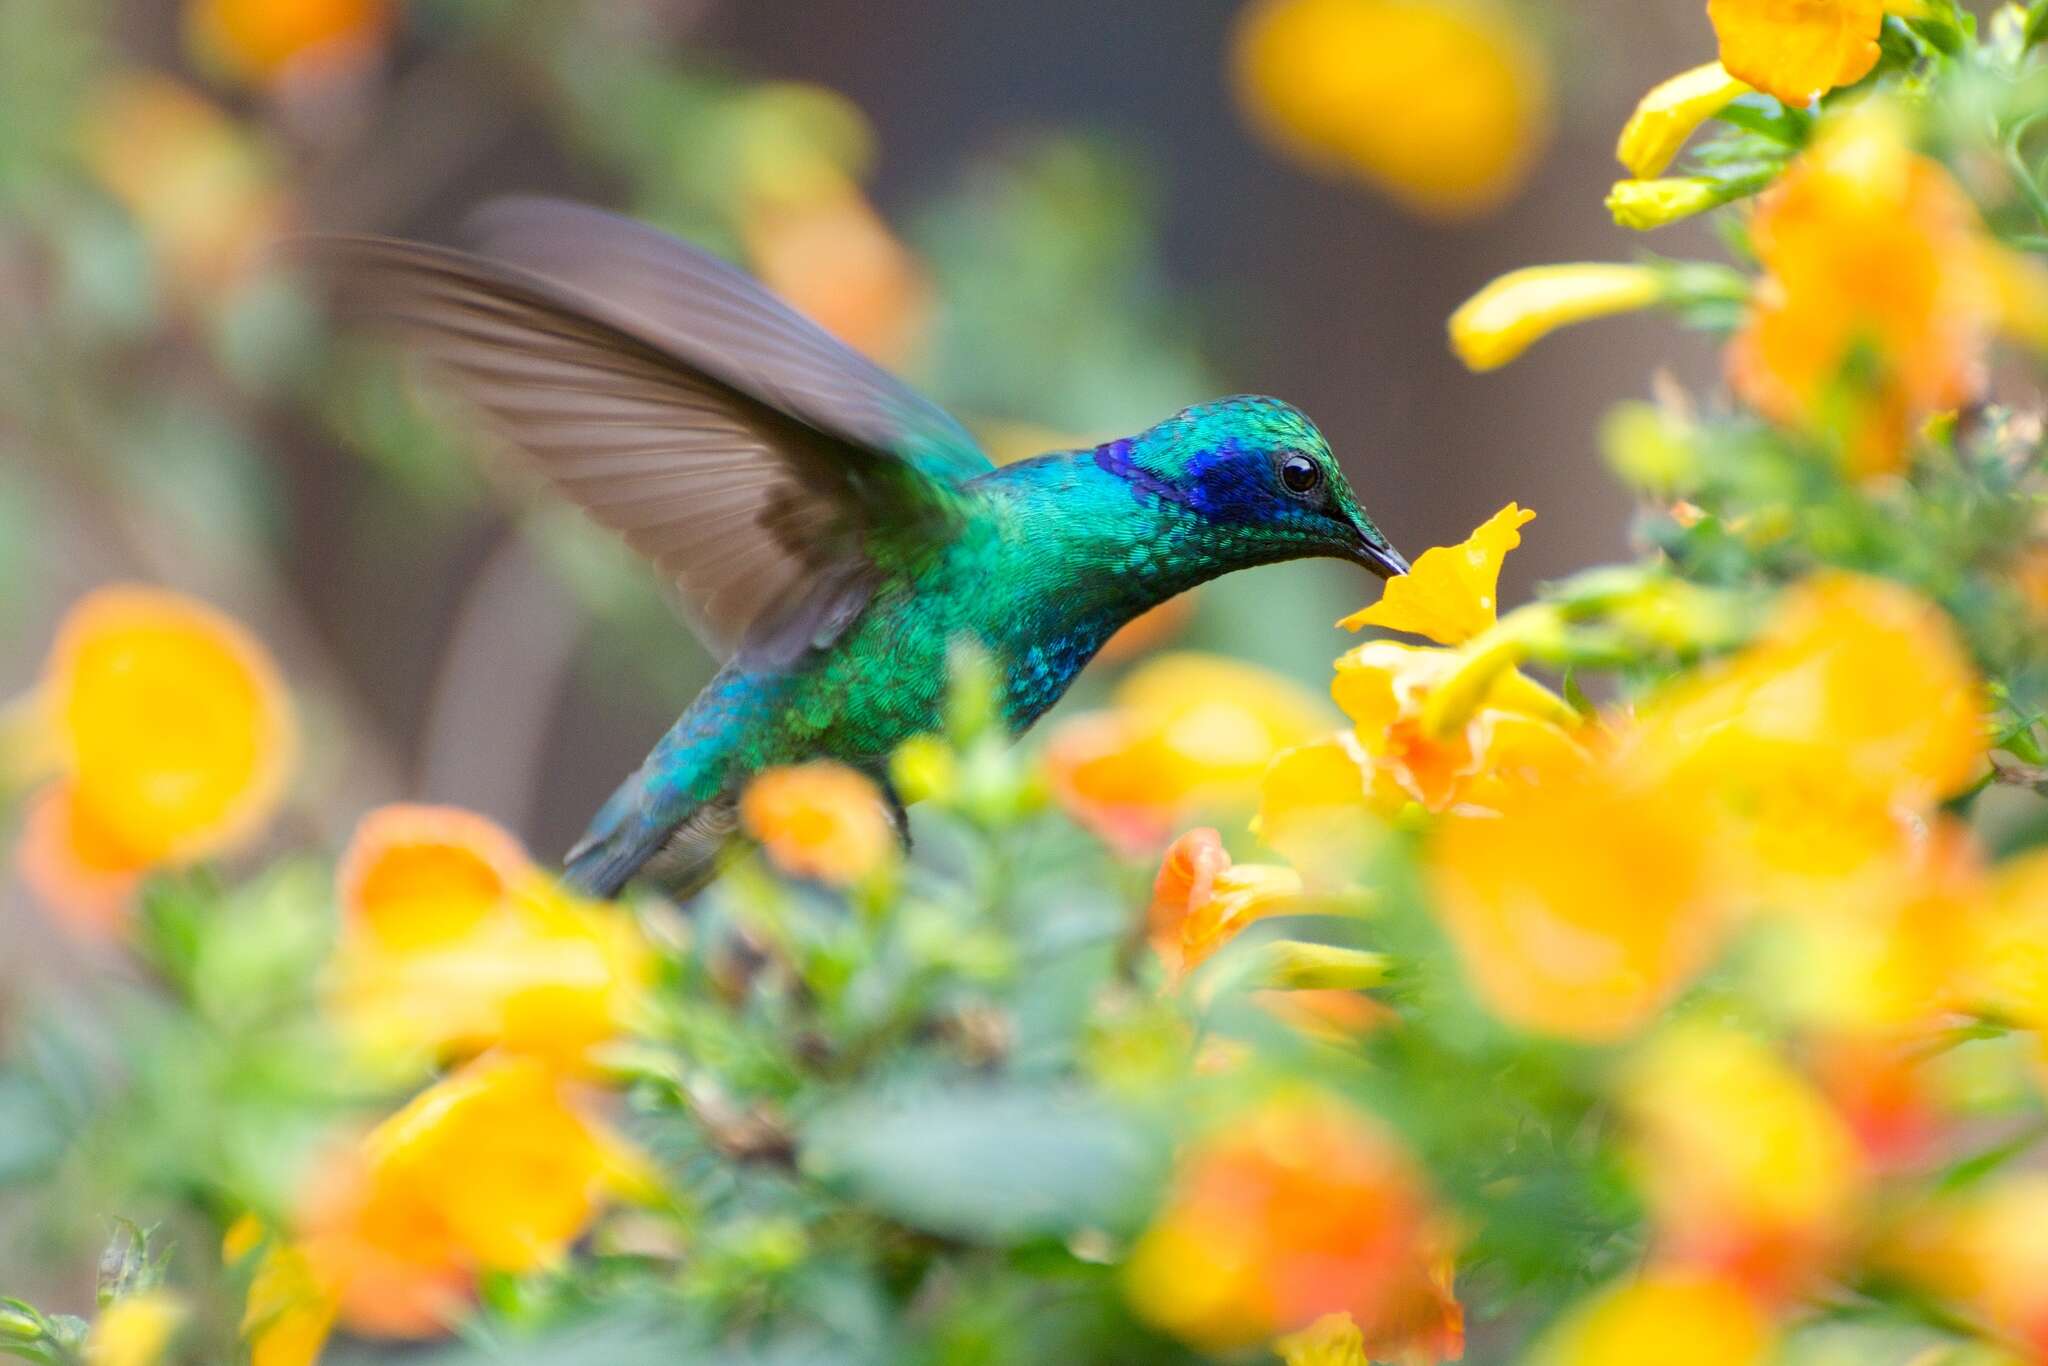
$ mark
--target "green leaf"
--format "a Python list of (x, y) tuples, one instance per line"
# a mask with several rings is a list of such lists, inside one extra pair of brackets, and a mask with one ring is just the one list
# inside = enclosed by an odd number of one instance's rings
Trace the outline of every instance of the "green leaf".
[(1130, 1116), (1096, 1099), (1050, 1088), (982, 1085), (906, 1096), (858, 1098), (828, 1110), (806, 1128), (801, 1160), (809, 1172), (905, 1223), (930, 1231), (978, 1240), (1005, 1241), (1064, 1235), (1085, 1228), (1129, 1229), (1142, 1219), (1164, 1171), (1165, 1143)]
[(2027, 11), (2022, 37), (2022, 50), (2030, 49), (2048, 35), (2048, 0), (2033, 0)]

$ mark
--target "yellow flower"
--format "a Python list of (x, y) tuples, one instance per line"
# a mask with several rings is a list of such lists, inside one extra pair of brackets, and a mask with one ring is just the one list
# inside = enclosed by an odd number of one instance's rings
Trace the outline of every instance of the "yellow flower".
[[(1843, 431), (1848, 469), (1859, 477), (1889, 473), (1903, 465), (1910, 434), (1930, 415), (1969, 401), (1983, 385), (1986, 347), (2002, 316), (2001, 287), (1992, 248), (1968, 198), (1941, 164), (1911, 151), (1897, 110), (1869, 101), (1824, 124), (1812, 144), (1760, 201), (1750, 235), (1765, 274), (1752, 299), (1746, 324), (1729, 345), (1728, 370), (1738, 393), (1765, 415), (1787, 425)], [(1868, 376), (1844, 380), (1852, 360), (1868, 367)]]
[[(497, 1056), (479, 1060), (429, 1088), (322, 1169), (295, 1219), (291, 1239), (265, 1250), (251, 1289), (245, 1327), (261, 1366), (294, 1366), (314, 1360), (329, 1319), (359, 1334), (378, 1337), (440, 1336), (465, 1307), (478, 1272), (527, 1274), (558, 1262), (606, 1203), (620, 1197), (640, 1197), (654, 1188), (646, 1160), (590, 1117), (574, 1089), (539, 1059)], [(238, 1229), (230, 1247), (244, 1251), (257, 1240), (248, 1229)]]
[(1679, 177), (1675, 178), (1624, 180), (1613, 184), (1605, 204), (1617, 226), (1639, 231), (1651, 230), (1695, 215), (1717, 206), (1728, 197), (1722, 183), (1707, 177)]
[(116, 1299), (101, 1310), (90, 1328), (84, 1356), (85, 1366), (156, 1366), (166, 1360), (169, 1347), (188, 1315), (185, 1304), (165, 1290), (150, 1290)]
[(97, 590), (75, 605), (60, 628), (42, 688), (63, 745), (63, 763), (79, 798), (113, 838), (146, 863), (184, 862), (222, 852), (246, 840), (271, 817), (279, 801), (296, 752), (296, 732), (283, 686), (269, 654), (234, 622), (198, 601), (155, 588), (119, 587)]
[(1054, 795), (1074, 818), (1123, 851), (1135, 854), (1156, 849), (1176, 826), (1197, 810), (1250, 806), (1272, 758), (1327, 731), (1330, 715), (1314, 696), (1291, 681), (1257, 667), (1224, 658), (1183, 652), (1158, 656), (1128, 674), (1113, 693), (1111, 710), (1074, 718), (1056, 730), (1046, 749), (1047, 776)]
[(1659, 176), (1673, 161), (1684, 144), (1699, 127), (1751, 88), (1728, 73), (1718, 61), (1688, 70), (1661, 83), (1643, 97), (1621, 133), (1616, 151), (1619, 160), (1638, 180)]
[(1629, 1131), (1630, 1167), (1651, 1211), (1664, 1255), (1714, 1267), (1765, 1296), (1796, 1294), (1826, 1268), (1848, 1233), (1868, 1177), (1857, 1140), (1820, 1092), (1760, 1041), (1725, 1026), (1680, 1025), (1653, 1039), (1631, 1061), (1617, 1085)]
[(1634, 742), (1635, 761), (1698, 795), (1746, 859), (1745, 882), (1768, 902), (1804, 898), (1897, 848), (1900, 815), (1916, 815), (1971, 783), (1984, 764), (1983, 689), (1953, 627), (1934, 606), (1898, 584), (1828, 571), (1787, 592), (1766, 629), (1750, 647), (1645, 703)]
[(1273, 1348), (1287, 1366), (1369, 1366), (1361, 1330), (1349, 1314), (1340, 1312), (1322, 1316), (1305, 1328), (1274, 1341)]
[(1770, 1323), (1753, 1299), (1733, 1282), (1684, 1269), (1661, 1269), (1601, 1291), (1573, 1310), (1539, 1345), (1530, 1366), (1641, 1366), (1652, 1361), (1661, 1366), (1759, 1366), (1768, 1358), (1774, 1335)]
[(1732, 75), (1792, 106), (1801, 106), (1830, 89), (1855, 83), (1870, 71), (1879, 56), (1878, 38), (1886, 6), (1883, 0), (1708, 0), (1708, 14), (1720, 42), (1721, 64)]
[(1427, 850), (1427, 868), (1438, 911), (1480, 998), (1501, 1018), (1531, 1031), (1596, 1042), (1630, 1035), (1671, 999), (1708, 960), (1727, 923), (1727, 905), (1702, 820), (1683, 792), (1650, 787), (1610, 758), (1588, 761), (1565, 758), (1554, 773), (1534, 772), (1526, 783), (1501, 786), (1491, 797), (1492, 811), (1455, 811), (1437, 828)]
[(1127, 1267), (1126, 1291), (1140, 1316), (1205, 1351), (1224, 1352), (1306, 1327), (1326, 1315), (1347, 1312), (1375, 1356), (1412, 1355), (1423, 1360), (1454, 1359), (1462, 1350), (1462, 1315), (1451, 1293), (1447, 1243), (1421, 1178), (1407, 1155), (1373, 1119), (1332, 1098), (1312, 1093), (1272, 1100), (1196, 1142), (1183, 1154), (1164, 1206), (1136, 1246)]
[(1376, 765), (1352, 732), (1342, 731), (1278, 754), (1262, 779), (1259, 806), (1251, 827), (1257, 837), (1313, 882), (1335, 886), (1357, 873), (1373, 837), (1374, 819), (1393, 815), (1411, 799), (1390, 770)]
[(1577, 713), (1538, 684), (1511, 669), (1491, 676), (1462, 721), (1440, 736), (1426, 721), (1433, 695), (1459, 672), (1463, 660), (1454, 652), (1372, 640), (1337, 659), (1334, 700), (1354, 722), (1356, 739), (1376, 771), (1366, 791), (1376, 809), (1388, 814), (1411, 799), (1432, 811), (1489, 803), (1502, 783), (1525, 782), (1537, 772), (1567, 765), (1585, 753), (1567, 724), (1577, 729)]
[(880, 789), (865, 775), (838, 763), (820, 761), (764, 771), (749, 784), (741, 799), (740, 820), (746, 832), (761, 843), (770, 860), (786, 874), (847, 888), (892, 867), (899, 850)]
[(2048, 1175), (2037, 1171), (2014, 1171), (1965, 1188), (1909, 1212), (1881, 1245), (1875, 1261), (1956, 1306), (1990, 1330), (2026, 1350), (2025, 1360), (2038, 1362), (2048, 1341)]
[(1553, 330), (1582, 321), (1651, 307), (1665, 298), (1665, 284), (1657, 271), (1644, 265), (1581, 263), (1523, 268), (1495, 279), (1459, 307), (1448, 322), (1452, 348), (1469, 369), (1483, 371), (1503, 367)]
[(134, 218), (181, 299), (206, 303), (246, 280), (283, 233), (290, 219), (290, 207), (267, 150), (220, 108), (184, 86), (163, 76), (127, 73), (113, 79), (91, 97), (76, 134), (86, 170)]
[(303, 1248), (277, 1243), (266, 1244), (266, 1233), (255, 1217), (245, 1215), (230, 1227), (223, 1241), (222, 1260), (229, 1267), (239, 1267), (254, 1256), (239, 1333), (250, 1350), (250, 1366), (314, 1366), (331, 1330), (337, 1309), (335, 1297), (321, 1284)]
[(1182, 836), (1167, 850), (1157, 875), (1147, 919), (1149, 940), (1165, 968), (1169, 985), (1175, 985), (1257, 918), (1288, 912), (1304, 890), (1300, 875), (1290, 868), (1256, 865), (1233, 865), (1215, 829), (1197, 828)]
[(270, 656), (236, 624), (202, 603), (165, 590), (115, 586), (86, 595), (64, 617), (38, 689), (20, 704), (10, 727), (35, 734), (24, 744), (57, 780), (39, 798), (25, 827), (20, 862), (37, 891), (74, 926), (118, 930), (140, 874), (232, 851), (248, 841), (276, 812), (296, 754), (296, 732), (288, 701)]
[(1432, 548), (1422, 553), (1409, 572), (1386, 582), (1379, 602), (1342, 619), (1338, 624), (1349, 631), (1372, 625), (1423, 636), (1445, 645), (1461, 644), (1493, 625), (1496, 619), (1498, 577), (1506, 554), (1521, 544), (1520, 528), (1534, 519), (1536, 514), (1511, 502), (1480, 526), (1458, 546)]
[(1255, 0), (1244, 9), (1233, 39), (1232, 61), (1239, 100), (1255, 125), (1281, 148), (1312, 166), (1362, 176), (1412, 210), (1434, 217), (1464, 217), (1492, 209), (1519, 188), (1548, 135), (1551, 84), (1544, 58), (1513, 13), (1493, 0)]
[(571, 1061), (624, 1030), (643, 998), (651, 972), (651, 956), (629, 920), (615, 909), (572, 896), (530, 863), (510, 835), (478, 815), (447, 808), (392, 806), (366, 816), (340, 866), (337, 888), (345, 919), (341, 943), (330, 968), (327, 1003), (366, 1057), (400, 1070), (494, 1046)]
[(2048, 850), (2034, 850), (1997, 868), (1987, 896), (1984, 912), (1974, 923), (1967, 983), (1975, 999), (1971, 1004), (2010, 1018), (2036, 1031), (2048, 1031)]
[(187, 42), (202, 63), (233, 78), (258, 85), (273, 85), (297, 75), (309, 75), (359, 62), (385, 41), (393, 18), (388, 0), (188, 0), (185, 16)]

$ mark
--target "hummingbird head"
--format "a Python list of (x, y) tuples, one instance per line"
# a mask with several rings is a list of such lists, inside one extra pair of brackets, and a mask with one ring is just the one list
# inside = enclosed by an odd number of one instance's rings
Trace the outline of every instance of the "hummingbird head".
[(1097, 462), (1122, 474), (1141, 490), (1181, 506), (1230, 533), (1227, 539), (1247, 564), (1313, 556), (1341, 558), (1362, 565), (1384, 579), (1408, 572), (1409, 566), (1364, 511), (1323, 435), (1301, 410), (1277, 399), (1240, 395), (1190, 407), (1136, 437), (1097, 448)]

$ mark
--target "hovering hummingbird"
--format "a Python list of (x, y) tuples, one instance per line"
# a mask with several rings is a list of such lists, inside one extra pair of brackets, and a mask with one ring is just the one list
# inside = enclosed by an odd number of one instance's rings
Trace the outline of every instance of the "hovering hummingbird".
[(729, 653), (721, 670), (601, 809), (565, 860), (570, 884), (609, 897), (636, 875), (681, 894), (704, 885), (735, 828), (738, 794), (753, 773), (825, 756), (866, 771), (881, 784), (900, 836), (908, 826), (884, 765), (906, 738), (938, 728), (952, 642), (977, 641), (997, 666), (1000, 714), (1014, 735), (1030, 727), (1119, 626), (1165, 599), (1231, 570), (1310, 556), (1345, 558), (1387, 578), (1409, 568), (1360, 506), (1323, 436), (1302, 412), (1277, 399), (1242, 395), (1192, 406), (1131, 437), (996, 467), (952, 417), (715, 257), (644, 225), (579, 205), (523, 198), (489, 204), (472, 219), (473, 253), (385, 238), (332, 238), (345, 304), (398, 329), (442, 377), (568, 496), (652, 561), (670, 581), (706, 642)]

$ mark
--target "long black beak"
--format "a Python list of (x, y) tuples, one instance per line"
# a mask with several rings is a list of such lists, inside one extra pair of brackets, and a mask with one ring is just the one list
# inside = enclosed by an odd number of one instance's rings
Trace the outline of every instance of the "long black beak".
[(1411, 567), (1408, 561), (1388, 543), (1374, 535), (1361, 531), (1359, 539), (1352, 549), (1352, 558), (1384, 580), (1409, 573)]

